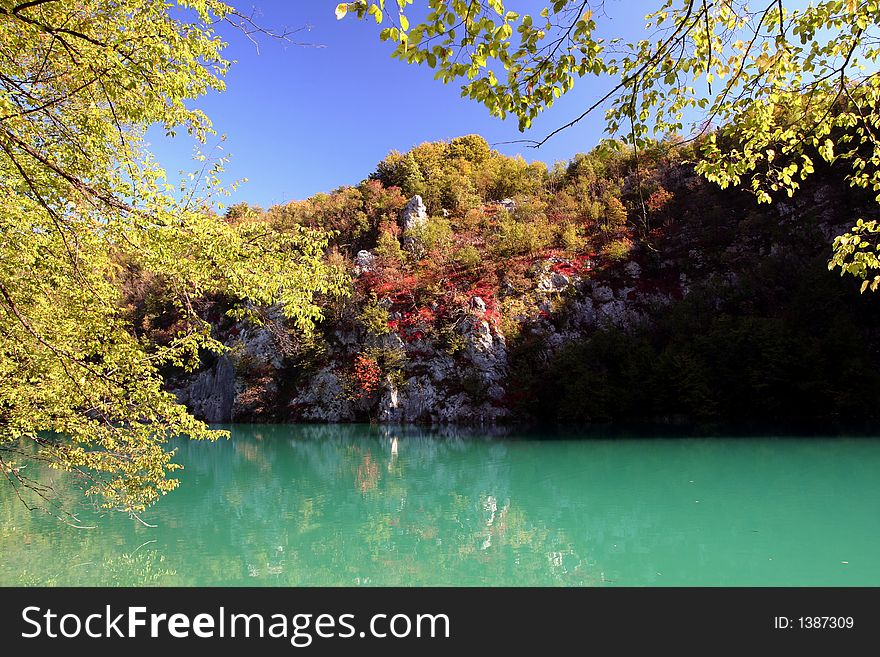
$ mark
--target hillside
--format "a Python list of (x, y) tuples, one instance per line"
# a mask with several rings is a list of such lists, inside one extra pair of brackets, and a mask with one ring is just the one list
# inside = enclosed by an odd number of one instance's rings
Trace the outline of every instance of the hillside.
[[(298, 225), (334, 231), (327, 260), (349, 273), (348, 295), (323, 301), (324, 317), (317, 332), (306, 337), (285, 323), (277, 308), (251, 308), (251, 319), (230, 317), (235, 299), (199, 299), (199, 310), (229, 349), (223, 356), (204, 354), (200, 371), (165, 370), (167, 384), (197, 416), (213, 422), (260, 421), (448, 423), (658, 421), (772, 421), (874, 418), (874, 392), (880, 384), (880, 340), (876, 299), (858, 294), (858, 282), (827, 271), (831, 239), (861, 218), (878, 218), (876, 203), (848, 186), (841, 173), (830, 168), (818, 171), (793, 198), (759, 206), (752, 195), (739, 190), (721, 190), (693, 174), (691, 146), (662, 142), (637, 157), (614, 141), (552, 169), (495, 153), (481, 137), (471, 135), (447, 142), (423, 144), (404, 154), (392, 152), (362, 184), (267, 209), (237, 205), (226, 213), (226, 221), (265, 223), (278, 231)], [(172, 339), (176, 319), (160, 279), (145, 281), (131, 271), (127, 290), (132, 326), (154, 342)]]

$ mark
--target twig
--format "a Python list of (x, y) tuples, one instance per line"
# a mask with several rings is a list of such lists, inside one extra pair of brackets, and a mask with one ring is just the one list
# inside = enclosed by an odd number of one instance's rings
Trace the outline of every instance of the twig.
[(138, 513), (131, 512), (130, 516), (139, 522), (144, 526), (150, 528), (156, 528), (157, 526), (158, 525), (153, 525), (146, 522), (141, 518), (136, 514)]
[(290, 37), (303, 31), (311, 31), (312, 26), (308, 24), (292, 30), (286, 28), (280, 32), (269, 29), (258, 24), (254, 19), (257, 10), (255, 8), (249, 16), (237, 11), (233, 11), (222, 20), (241, 32), (244, 36), (254, 44), (257, 54), (260, 54), (259, 42), (252, 35), (258, 35), (297, 46), (304, 47), (325, 48), (324, 44), (305, 43), (295, 41)]
[(157, 541), (158, 540), (154, 539), (145, 542), (139, 546), (132, 552), (130, 556), (134, 556), (140, 549), (147, 545), (152, 543), (156, 543)]

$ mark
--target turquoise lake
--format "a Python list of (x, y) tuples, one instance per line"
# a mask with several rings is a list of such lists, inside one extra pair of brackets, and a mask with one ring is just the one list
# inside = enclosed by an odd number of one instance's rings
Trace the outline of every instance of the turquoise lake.
[[(152, 528), (124, 516), (103, 516), (84, 506), (78, 518), (95, 529), (74, 529), (41, 512), (28, 512), (5, 482), (0, 487), (0, 585), (172, 585), (295, 586), (299, 585), (782, 586), (880, 586), (880, 440), (867, 438), (667, 438), (589, 439), (576, 435), (490, 437), (371, 426), (236, 425), (230, 440), (211, 443), (177, 441), (181, 486), (141, 516)], [(70, 506), (81, 501), (57, 473), (50, 473)]]

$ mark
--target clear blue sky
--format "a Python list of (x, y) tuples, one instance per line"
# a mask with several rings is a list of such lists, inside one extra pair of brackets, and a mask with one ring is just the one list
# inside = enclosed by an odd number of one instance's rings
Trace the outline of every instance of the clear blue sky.
[[(229, 31), (226, 57), (236, 61), (227, 77), (227, 91), (204, 98), (195, 103), (211, 117), (218, 133), (226, 135), (223, 151), (232, 157), (223, 178), (228, 183), (243, 178), (249, 179), (225, 203), (246, 201), (264, 206), (301, 198), (363, 180), (392, 148), (404, 151), (423, 141), (446, 139), (479, 132), (491, 143), (521, 138), (539, 138), (578, 115), (603, 90), (587, 77), (535, 122), (529, 133), (520, 134), (514, 119), (504, 121), (491, 117), (484, 106), (460, 97), (459, 87), (434, 81), (431, 68), (407, 65), (390, 57), (391, 45), (379, 41), (376, 23), (347, 18), (338, 22), (333, 13), (338, 0), (229, 0), (242, 12), (254, 11), (260, 24), (274, 28), (295, 28), (309, 24), (312, 28), (293, 37), (323, 47), (299, 47), (262, 39), (259, 51), (242, 35)], [(591, 149), (602, 137), (603, 118), (600, 112), (554, 138), (539, 150), (518, 146), (497, 146), (501, 152), (551, 163)], [(636, 0), (606, 0), (605, 35), (635, 38), (649, 6)], [(197, 168), (191, 159), (193, 143), (185, 138), (167, 141), (159, 130), (148, 133), (152, 148), (174, 182), (179, 171)], [(510, 8), (539, 10), (546, 2), (509, 1)]]

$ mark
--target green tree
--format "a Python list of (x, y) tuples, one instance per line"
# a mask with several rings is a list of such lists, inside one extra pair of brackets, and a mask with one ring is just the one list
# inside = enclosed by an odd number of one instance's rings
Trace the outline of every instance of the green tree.
[[(393, 56), (409, 63), (428, 65), (444, 83), (462, 81), (462, 94), (485, 105), (495, 117), (517, 116), (521, 131), (529, 128), (534, 118), (572, 88), (577, 78), (597, 78), (612, 82), (578, 117), (539, 140), (524, 140), (536, 146), (595, 111), (605, 109), (609, 134), (624, 134), (637, 155), (658, 135), (687, 132), (702, 138), (698, 172), (723, 187), (747, 183), (760, 202), (770, 202), (779, 194), (792, 195), (813, 171), (816, 159), (847, 164), (852, 185), (880, 192), (880, 143), (876, 128), (880, 87), (878, 70), (880, 14), (877, 3), (869, 0), (818, 0), (805, 7), (787, 0), (769, 0), (756, 7), (726, 0), (657, 0), (645, 18), (645, 38), (632, 42), (601, 39), (591, 0), (554, 0), (535, 15), (508, 11), (503, 0), (422, 0), (418, 22), (408, 20), (408, 8), (415, 0), (359, 0), (338, 5), (336, 13), (340, 19), (350, 12), (384, 25), (379, 37), (396, 45)], [(864, 278), (872, 289), (879, 288), (877, 222), (871, 220), (835, 241), (830, 267)]]
[[(227, 66), (216, 24), (237, 22), (233, 9), (216, 0), (126, 0), (30, 1), (0, 0), (0, 316), (0, 471), (23, 498), (50, 508), (51, 490), (29, 476), (28, 460), (37, 460), (82, 477), (90, 494), (98, 495), (108, 508), (137, 513), (175, 486), (173, 454), (163, 446), (168, 437), (216, 438), (219, 434), (192, 418), (165, 389), (156, 368), (169, 364), (194, 368), (202, 351), (223, 349), (194, 309), (194, 299), (207, 294), (223, 294), (240, 301), (239, 315), (256, 305), (280, 303), (293, 324), (306, 333), (322, 315), (314, 295), (341, 290), (341, 274), (325, 265), (325, 234), (305, 227), (278, 232), (256, 221), (227, 222), (206, 208), (202, 195), (217, 189), (220, 163), (205, 162), (195, 185), (177, 194), (164, 183), (165, 174), (144, 146), (144, 129), (161, 123), (169, 134), (182, 129), (203, 143), (212, 132), (207, 116), (187, 103), (211, 90), (221, 90)], [(186, 323), (168, 346), (144, 345), (127, 324), (117, 277), (125, 264), (162, 277)]]
[(377, 165), (377, 171), (370, 177), (379, 181), (386, 187), (398, 187), (405, 196), (410, 197), (414, 195), (424, 193), (425, 182), (423, 174), (419, 166), (411, 152), (404, 155), (394, 150)]
[(492, 152), (488, 142), (480, 135), (472, 134), (455, 138), (450, 141), (447, 152), (448, 158), (461, 158), (466, 160), (475, 164), (481, 164), (491, 156)]
[(602, 200), (603, 208), (601, 229), (606, 232), (610, 232), (617, 231), (625, 225), (627, 220), (627, 214), (626, 209), (622, 202), (617, 198), (607, 194)]

